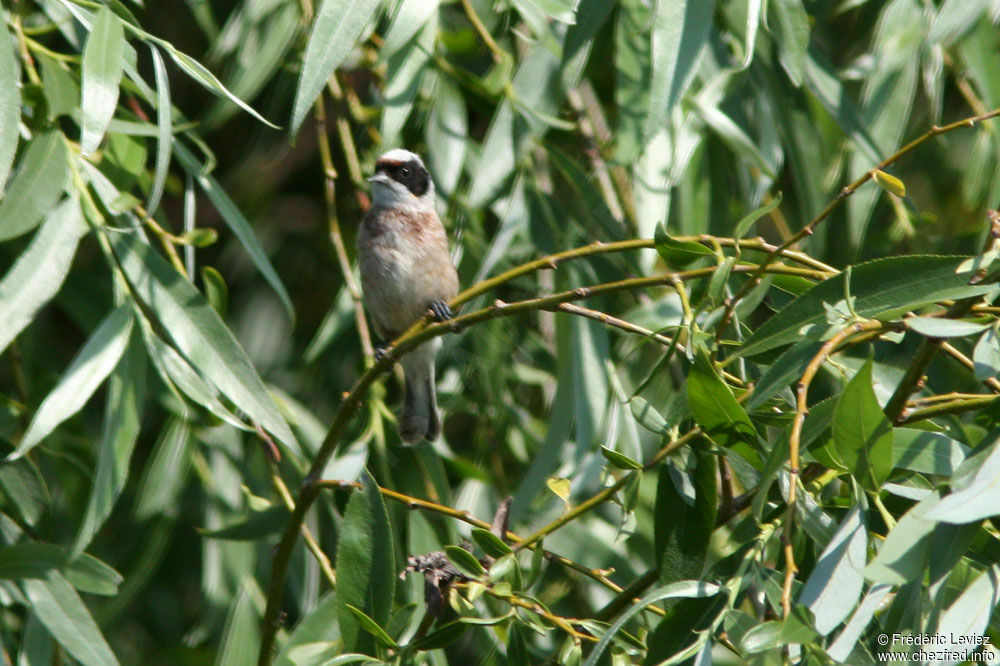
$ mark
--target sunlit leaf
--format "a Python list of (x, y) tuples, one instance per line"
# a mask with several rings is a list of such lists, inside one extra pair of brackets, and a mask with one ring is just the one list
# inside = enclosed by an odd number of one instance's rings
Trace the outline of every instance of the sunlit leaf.
[(81, 148), (85, 155), (96, 151), (116, 109), (119, 93), (119, 86), (123, 69), (124, 29), (120, 20), (108, 6), (102, 6), (96, 13), (89, 37), (84, 51), (82, 71), (82, 102), (83, 118)]

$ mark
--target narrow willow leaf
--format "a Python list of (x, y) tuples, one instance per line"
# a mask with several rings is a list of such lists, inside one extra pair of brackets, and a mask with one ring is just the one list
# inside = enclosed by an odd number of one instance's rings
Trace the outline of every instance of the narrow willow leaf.
[(348, 503), (341, 528), (336, 561), (338, 575), (337, 606), (344, 651), (375, 654), (370, 635), (364, 634), (356, 616), (349, 610), (348, 605), (361, 609), (378, 624), (383, 626), (388, 623), (392, 604), (396, 572), (393, 557), (393, 541), (386, 509), (374, 478), (366, 472), (362, 479), (363, 489), (353, 493)]
[(905, 513), (890, 531), (874, 559), (865, 567), (864, 574), (866, 578), (875, 582), (902, 586), (908, 582), (922, 580), (927, 563), (935, 522), (926, 515), (940, 503), (941, 495), (939, 490), (932, 495), (918, 503)]
[[(621, 0), (618, 4), (615, 32), (614, 64), (616, 77), (614, 90), (617, 113), (617, 125), (614, 133), (615, 147), (615, 160), (621, 163), (633, 163), (642, 151), (644, 123), (649, 107), (649, 84), (651, 73), (650, 41), (647, 35), (647, 27), (650, 23), (651, 5), (641, 0)], [(658, 150), (655, 155), (668, 166), (671, 159), (671, 150)], [(657, 222), (662, 221), (664, 214), (658, 210), (653, 219)], [(638, 193), (642, 179), (636, 183)], [(665, 131), (653, 136), (662, 137)], [(657, 173), (664, 173), (662, 167)]]
[(561, 71), (562, 89), (570, 90), (576, 87), (586, 68), (595, 38), (616, 6), (604, 0), (575, 0), (576, 8), (575, 22), (567, 30), (563, 41)]
[(60, 570), (77, 589), (92, 593), (111, 596), (116, 594), (123, 579), (117, 571), (98, 559), (86, 554), (73, 558), (67, 550), (54, 544), (32, 541), (24, 541), (5, 547), (0, 553), (0, 578), (15, 580), (30, 578), (44, 578), (50, 570)]
[(87, 229), (77, 200), (71, 197), (54, 210), (37, 232), (28, 247), (19, 256), (12, 267), (0, 280), (0, 336), (0, 353), (33, 320), (38, 310), (54, 296), (61, 286), (68, 272), (79, 241)]
[(658, 582), (662, 585), (688, 579), (698, 579), (702, 573), (711, 536), (714, 530), (718, 504), (716, 485), (717, 470), (714, 456), (701, 450), (695, 450), (696, 464), (692, 474), (695, 495), (693, 506), (689, 505), (678, 492), (665, 465), (660, 466), (654, 509), (654, 551), (657, 555)]
[(347, 603), (346, 608), (354, 615), (362, 629), (372, 635), (381, 646), (393, 649), (398, 648), (398, 644), (394, 641), (382, 627), (361, 610)]
[(655, 248), (670, 269), (683, 268), (697, 260), (716, 255), (713, 250), (700, 243), (692, 241), (679, 241), (671, 237), (667, 232), (663, 224), (658, 224), (654, 236)]
[(472, 538), (484, 551), (488, 555), (498, 558), (503, 557), (512, 553), (512, 549), (499, 537), (487, 530), (479, 528), (474, 528), (471, 533)]
[(903, 198), (907, 195), (904, 183), (899, 179), (881, 170), (875, 170), (874, 175), (875, 182), (883, 189), (896, 197)]
[(609, 448), (605, 446), (601, 446), (601, 453), (615, 468), (626, 470), (631, 470), (642, 469), (642, 464), (615, 450)]
[(270, 122), (221, 83), (215, 75), (197, 60), (173, 47), (171, 43), (161, 40), (155, 40), (165, 49), (172, 60), (194, 80), (210, 91), (228, 99), (258, 120), (273, 129), (281, 129), (276, 125)]
[(1000, 602), (1000, 564), (994, 564), (967, 586), (940, 618), (934, 637), (934, 649), (947, 651), (949, 659), (934, 662), (945, 664), (965, 663), (966, 655), (979, 643), (987, 628), (990, 618)]
[(928, 337), (939, 338), (965, 337), (979, 333), (989, 327), (991, 323), (961, 320), (955, 320), (936, 317), (918, 316), (905, 319), (904, 322), (908, 328)]
[(426, 127), (426, 140), (428, 148), (427, 161), (435, 184), (438, 190), (447, 195), (452, 194), (462, 172), (462, 167), (465, 159), (468, 128), (467, 110), (464, 97), (456, 86), (447, 77), (438, 77), (429, 118)]
[(25, 150), (18, 169), (0, 202), (0, 241), (16, 237), (33, 229), (52, 209), (62, 195), (68, 172), (66, 142), (61, 132), (53, 130), (35, 135)]
[(600, 658), (617, 634), (630, 619), (652, 604), (665, 599), (688, 598), (700, 598), (714, 596), (723, 589), (715, 584), (699, 581), (692, 581), (688, 580), (657, 587), (649, 592), (627, 610), (611, 625), (592, 650), (584, 666), (595, 666), (600, 662)]
[(905, 428), (894, 428), (893, 467), (929, 474), (952, 476), (968, 455), (969, 447), (941, 433)]
[(256, 610), (250, 586), (245, 583), (234, 597), (226, 621), (215, 666), (241, 666), (254, 662), (257, 656), (257, 649), (260, 639), (260, 619)]
[(995, 324), (981, 336), (974, 349), (973, 355), (974, 367), (974, 373), (977, 379), (984, 380), (1000, 374), (1000, 332)]
[(650, 108), (644, 124), (644, 138), (648, 140), (665, 126), (673, 108), (690, 84), (698, 57), (709, 36), (714, 10), (714, 0), (678, 0), (669, 2), (657, 2), (654, 11), (651, 42), (652, 46), (652, 76), (649, 82)]
[(119, 663), (93, 618), (75, 590), (65, 578), (55, 570), (47, 572), (45, 579), (25, 579), (21, 584), (33, 612), (66, 651), (86, 666), (113, 666)]
[(179, 510), (179, 494), (182, 489), (191, 464), (189, 452), (192, 442), (191, 424), (187, 421), (171, 417), (166, 423), (154, 447), (140, 483), (138, 497), (136, 501), (135, 516), (141, 520), (155, 515), (176, 516)]
[(545, 482), (550, 491), (563, 501), (567, 508), (569, 508), (571, 483), (569, 479), (558, 477), (552, 477)]
[(173, 150), (182, 166), (196, 179), (199, 185), (209, 198), (226, 223), (240, 241), (257, 268), (282, 302), (290, 321), (294, 322), (295, 316), (293, 304), (281, 280), (257, 239), (249, 222), (243, 214), (214, 177), (206, 173), (193, 154), (184, 146), (178, 142), (173, 145)]
[[(20, 117), (21, 100), (18, 71), (13, 38), (5, 29), (0, 32), (0, 196), (3, 195), (8, 176), (15, 157), (18, 143), (18, 124)], [(0, 230), (4, 227), (0, 215)]]
[(848, 658), (856, 643), (872, 620), (877, 609), (892, 590), (892, 585), (879, 584), (871, 587), (865, 597), (859, 605), (843, 630), (826, 651), (836, 662), (845, 662)]
[(157, 95), (157, 144), (154, 177), (146, 207), (148, 216), (153, 216), (159, 206), (169, 169), (171, 150), (173, 143), (172, 113), (169, 82), (163, 58), (154, 44), (150, 42), (149, 47), (153, 61)]
[(238, 407), (284, 443), (294, 449), (296, 444), (292, 433), (250, 361), (234, 336), (199, 292), (151, 248), (128, 233), (112, 233), (109, 238), (115, 254), (136, 295), (151, 309), (177, 346), (200, 372)]
[(239, 519), (235, 522), (214, 530), (205, 530), (199, 529), (199, 533), (202, 537), (216, 539), (240, 541), (259, 541), (271, 535), (279, 532), (287, 522), (290, 514), (288, 510), (283, 504), (269, 506), (261, 510), (252, 510), (244, 517)]
[(811, 610), (815, 618), (815, 628), (825, 637), (842, 622), (856, 606), (864, 585), (863, 569), (865, 565), (867, 536), (862, 502), (855, 502), (841, 522), (836, 533), (823, 551), (798, 597), (798, 602)]
[(324, 87), (328, 79), (354, 46), (376, 9), (381, 3), (377, 0), (324, 0), (320, 6), (312, 26), (294, 99), (290, 130), (292, 135), (296, 134), (309, 109)]
[(731, 390), (718, 375), (704, 350), (699, 350), (688, 377), (687, 389), (688, 399), (692, 415), (707, 436), (724, 448), (731, 448), (742, 457), (756, 466), (761, 466), (757, 451), (758, 441), (757, 432), (747, 414), (736, 400)]
[(22, 459), (17, 461), (0, 465), (0, 490), (7, 496), (11, 506), (6, 510), (11, 514), (18, 514), (23, 521), (29, 525), (35, 526), (52, 500), (48, 489), (40, 472), (33, 462), (27, 459)]
[[(851, 292), (855, 299), (854, 309), (860, 317), (893, 317), (912, 308), (942, 300), (955, 299), (982, 294), (992, 289), (992, 285), (970, 285), (971, 272), (956, 273), (955, 268), (964, 259), (958, 257), (912, 255), (883, 258), (857, 265), (852, 269)], [(822, 324), (825, 331), (827, 311), (824, 305), (838, 302), (843, 299), (843, 276), (834, 276), (808, 290), (758, 328), (734, 354), (747, 357), (802, 339), (802, 330), (812, 325)]]
[(48, 394), (39, 407), (14, 453), (7, 460), (19, 458), (36, 446), (61, 423), (79, 411), (90, 397), (114, 369), (125, 350), (133, 325), (132, 309), (125, 304), (110, 312), (80, 350), (54, 389)]
[[(469, 171), (474, 177), (469, 193), (469, 205), (483, 206), (496, 196), (514, 171), (518, 161), (548, 129), (547, 125), (537, 120), (538, 115), (555, 116), (558, 112), (561, 96), (559, 59), (542, 44), (537, 44), (522, 58), (510, 86), (517, 104), (516, 108), (512, 99), (505, 99), (498, 107), (483, 142), (481, 155), (477, 166)], [(536, 114), (530, 118), (518, 114), (518, 110), (530, 110)]]
[(945, 496), (937, 506), (925, 514), (926, 519), (951, 523), (968, 523), (995, 515), (997, 503), (1000, 502), (1000, 445), (994, 447), (976, 471), (970, 483), (963, 488)]
[(110, 380), (107, 395), (102, 433), (98, 448), (96, 470), (86, 509), (72, 549), (74, 555), (82, 553), (110, 514), (129, 477), (129, 466), (140, 428), (145, 392), (145, 358), (141, 345), (133, 337)]
[(778, 192), (770, 201), (744, 216), (737, 224), (733, 232), (733, 237), (738, 240), (743, 238), (754, 223), (768, 214), (780, 205), (782, 201), (782, 193)]
[(769, 24), (774, 34), (782, 67), (795, 86), (801, 86), (804, 78), (810, 29), (809, 17), (801, 0), (773, 0), (767, 5), (772, 18)]
[(855, 374), (840, 396), (834, 413), (833, 438), (837, 453), (859, 484), (876, 493), (892, 471), (893, 429), (878, 403), (872, 387), (872, 361), (868, 360)]
[[(339, 626), (337, 620), (336, 591), (331, 591), (325, 595), (307, 615), (300, 620), (281, 649), (275, 660), (275, 666), (296, 666), (300, 661), (294, 657), (297, 649), (312, 645), (333, 645), (339, 637)], [(364, 659), (371, 659), (365, 655)]]
[(435, 16), (425, 22), (424, 26), (415, 38), (388, 59), (387, 67), (390, 74), (385, 88), (382, 106), (381, 132), (384, 145), (397, 145), (400, 141), (400, 134), (412, 110), (433, 52), (438, 29), (438, 22)]
[(752, 60), (756, 44), (756, 38), (761, 19), (762, 8), (763, 0), (749, 0), (748, 5), (745, 27), (744, 56), (740, 69), (746, 69)]
[(85, 156), (94, 153), (98, 147), (117, 106), (119, 87), (123, 70), (125, 39), (121, 21), (108, 6), (102, 6), (97, 12), (83, 53), (82, 66), (82, 125), (81, 148)]
[(382, 47), (379, 51), (380, 58), (384, 59), (389, 57), (405, 45), (421, 28), (435, 12), (440, 4), (440, 0), (401, 0), (385, 34)]

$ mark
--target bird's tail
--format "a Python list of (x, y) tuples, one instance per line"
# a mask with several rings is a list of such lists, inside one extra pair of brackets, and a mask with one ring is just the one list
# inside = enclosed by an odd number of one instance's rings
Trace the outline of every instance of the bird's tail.
[(440, 340), (436, 339), (422, 345), (401, 359), (405, 378), (403, 405), (399, 421), (399, 433), (404, 442), (413, 443), (424, 437), (430, 441), (436, 440), (440, 433), (441, 427), (436, 401), (435, 374), (435, 359)]

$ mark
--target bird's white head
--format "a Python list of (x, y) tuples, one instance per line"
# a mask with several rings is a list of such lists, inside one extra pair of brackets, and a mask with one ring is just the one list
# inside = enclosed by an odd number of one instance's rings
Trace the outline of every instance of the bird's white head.
[(386, 152), (379, 157), (376, 163), (374, 175), (367, 179), (372, 183), (374, 203), (382, 206), (404, 205), (412, 206), (419, 201), (433, 208), (435, 195), (433, 182), (420, 157), (414, 153), (404, 149), (396, 148)]

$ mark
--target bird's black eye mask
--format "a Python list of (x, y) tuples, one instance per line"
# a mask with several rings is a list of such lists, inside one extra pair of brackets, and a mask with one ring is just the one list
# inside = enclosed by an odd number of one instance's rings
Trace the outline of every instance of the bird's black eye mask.
[(419, 163), (414, 161), (404, 163), (392, 162), (378, 162), (375, 172), (382, 172), (403, 185), (413, 194), (418, 197), (422, 196), (429, 190), (430, 179), (427, 170)]

